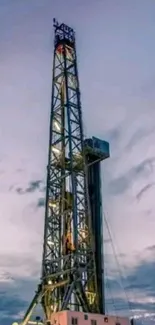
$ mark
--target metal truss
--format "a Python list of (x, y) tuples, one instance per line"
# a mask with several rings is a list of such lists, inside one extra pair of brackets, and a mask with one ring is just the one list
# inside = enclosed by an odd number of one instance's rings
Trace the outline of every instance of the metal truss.
[[(36, 298), (40, 297), (45, 315), (45, 319), (49, 321), (51, 313), (66, 309), (89, 312), (98, 312), (98, 298), (97, 293), (95, 265), (91, 227), (91, 220), (89, 208), (89, 199), (87, 181), (87, 170), (84, 151), (82, 117), (75, 45), (75, 35), (73, 30), (67, 26), (54, 21), (55, 35), (55, 45), (53, 63), (53, 77), (50, 126), (49, 154), (48, 158), (45, 220), (44, 241), (41, 284)], [(31, 308), (24, 319), (28, 319), (33, 308)], [(35, 297), (33, 305), (37, 303)]]

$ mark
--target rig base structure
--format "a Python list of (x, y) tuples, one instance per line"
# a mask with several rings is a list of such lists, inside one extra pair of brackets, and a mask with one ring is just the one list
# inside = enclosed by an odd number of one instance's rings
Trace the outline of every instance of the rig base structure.
[(88, 313), (79, 312), (67, 311), (63, 311), (52, 315), (51, 320), (51, 324), (54, 325), (101, 325), (107, 324), (108, 325), (131, 325), (130, 322), (129, 318), (122, 317), (110, 316), (100, 314)]

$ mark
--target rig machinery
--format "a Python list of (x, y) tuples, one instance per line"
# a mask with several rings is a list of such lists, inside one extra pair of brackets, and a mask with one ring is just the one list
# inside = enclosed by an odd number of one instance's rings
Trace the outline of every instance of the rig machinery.
[[(53, 75), (50, 125), (49, 148), (47, 174), (45, 217), (44, 239), (41, 280), (33, 300), (21, 322), (22, 325), (31, 324), (40, 324), (77, 325), (83, 323), (83, 319), (90, 320), (90, 325), (100, 324), (109, 320), (104, 316), (105, 312), (104, 299), (104, 284), (102, 219), (102, 207), (100, 169), (100, 162), (109, 157), (109, 143), (96, 138), (84, 139), (78, 74), (74, 31), (69, 27), (54, 20), (54, 27), (55, 35), (54, 42)], [(43, 319), (37, 317), (33, 318), (34, 309), (40, 302), (43, 312)], [(119, 322), (117, 318), (117, 324), (129, 324), (127, 319)], [(112, 319), (111, 324), (115, 323)]]

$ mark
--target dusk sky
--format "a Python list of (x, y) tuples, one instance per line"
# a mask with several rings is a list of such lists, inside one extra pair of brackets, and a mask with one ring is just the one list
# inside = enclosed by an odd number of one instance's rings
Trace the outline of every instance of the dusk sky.
[(64, 22), (74, 28), (76, 32), (77, 53), (85, 134), (100, 137), (110, 142), (111, 158), (104, 162), (102, 170), (103, 196), (103, 207), (113, 238), (113, 244), (117, 260), (112, 252), (112, 245), (108, 244), (108, 233), (105, 228), (106, 277), (110, 276), (109, 284), (113, 289), (116, 302), (124, 303), (125, 297), (119, 287), (120, 275), (117, 269), (119, 264), (123, 278), (123, 283), (133, 314), (142, 315), (144, 323), (150, 321), (155, 310), (155, 115), (155, 0), (150, 0), (0, 0), (0, 203), (0, 325), (8, 325), (17, 320), (26, 309), (32, 298), (41, 273), (41, 266), (44, 219), (44, 210), (43, 206), (47, 159), (49, 128), (50, 103), (52, 80), (53, 36), (53, 18), (56, 17), (60, 22)]

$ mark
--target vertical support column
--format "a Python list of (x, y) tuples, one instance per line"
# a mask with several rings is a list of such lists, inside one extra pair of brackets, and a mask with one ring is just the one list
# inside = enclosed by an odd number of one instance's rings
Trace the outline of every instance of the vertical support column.
[(105, 309), (104, 288), (104, 263), (103, 242), (103, 230), (102, 209), (102, 202), (101, 181), (101, 169), (100, 162), (90, 163), (90, 165), (88, 169), (88, 180), (89, 192), (91, 209), (91, 213), (93, 229), (93, 233), (95, 244), (95, 254), (96, 270), (97, 282), (99, 301), (99, 309), (101, 314), (105, 314)]

